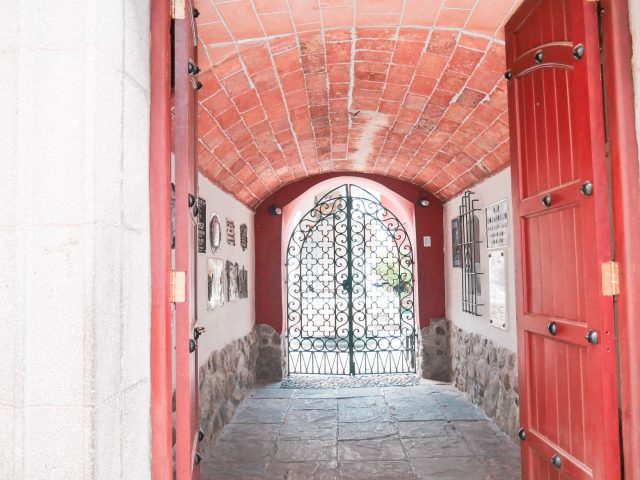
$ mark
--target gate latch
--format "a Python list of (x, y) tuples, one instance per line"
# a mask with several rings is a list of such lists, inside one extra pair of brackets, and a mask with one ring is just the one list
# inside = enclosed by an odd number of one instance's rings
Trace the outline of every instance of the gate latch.
[(186, 272), (178, 271), (171, 271), (170, 280), (170, 303), (184, 303), (186, 300)]
[(602, 263), (602, 294), (605, 296), (610, 296), (619, 295), (620, 293), (619, 263), (613, 261)]

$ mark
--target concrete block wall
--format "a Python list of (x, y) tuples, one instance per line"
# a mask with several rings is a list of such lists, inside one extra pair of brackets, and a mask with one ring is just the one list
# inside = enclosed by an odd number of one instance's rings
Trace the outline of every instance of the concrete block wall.
[(65, 3), (26, 0), (4, 3), (0, 24), (0, 163), (0, 291), (2, 343), (0, 357), (0, 479), (144, 479), (150, 476), (149, 368), (150, 294), (148, 183), (149, 107), (149, 1), (71, 0)]

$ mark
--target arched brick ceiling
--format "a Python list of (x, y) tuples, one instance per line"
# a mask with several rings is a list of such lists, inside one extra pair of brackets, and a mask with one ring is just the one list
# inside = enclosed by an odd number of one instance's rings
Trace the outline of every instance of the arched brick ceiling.
[(330, 171), (355, 171), (387, 175), (420, 185), (445, 200), (509, 163), (509, 157), (503, 26), (520, 0), (195, 0), (200, 14), (198, 21), (200, 80), (205, 86), (199, 91), (199, 168), (209, 178), (252, 208), (270, 193), (299, 178)]

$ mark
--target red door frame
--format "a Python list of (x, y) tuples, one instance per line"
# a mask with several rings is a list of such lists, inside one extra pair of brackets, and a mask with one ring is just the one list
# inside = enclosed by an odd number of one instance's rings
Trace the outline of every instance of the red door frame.
[(640, 410), (637, 400), (640, 396), (640, 306), (640, 262), (637, 258), (637, 243), (640, 236), (640, 202), (638, 156), (634, 110), (633, 80), (631, 67), (632, 43), (629, 25), (628, 0), (600, 0), (604, 10), (603, 21), (604, 39), (605, 83), (611, 154), (615, 256), (620, 266), (621, 293), (617, 298), (618, 309), (623, 445), (626, 478), (640, 478)]
[(195, 40), (195, 18), (192, 0), (186, 0), (182, 5), (176, 4), (176, 16), (173, 23), (174, 71), (173, 107), (174, 117), (172, 151), (174, 155), (175, 213), (175, 234), (174, 267), (177, 272), (185, 272), (185, 299), (175, 303), (175, 441), (175, 467), (177, 480), (198, 480), (201, 457), (197, 451), (199, 434), (198, 364), (197, 338), (193, 336), (197, 320), (197, 265), (196, 242), (198, 185), (196, 152), (197, 130), (197, 81), (187, 67), (192, 62), (197, 64)]
[(171, 138), (170, 110), (171, 94), (171, 76), (170, 0), (152, 0), (151, 4), (150, 59), (151, 92), (150, 111), (150, 170), (149, 175), (151, 266), (151, 417), (152, 444), (151, 471), (153, 480), (171, 480), (173, 471), (172, 458), (172, 367), (170, 290), (171, 254), (171, 171), (170, 160)]

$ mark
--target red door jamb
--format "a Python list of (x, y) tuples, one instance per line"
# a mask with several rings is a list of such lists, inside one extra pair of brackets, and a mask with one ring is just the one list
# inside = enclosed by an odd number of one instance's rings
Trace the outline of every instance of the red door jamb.
[(150, 122), (150, 170), (149, 174), (151, 266), (151, 421), (152, 440), (151, 463), (153, 480), (170, 480), (172, 476), (172, 403), (171, 334), (170, 288), (171, 252), (171, 209), (170, 205), (171, 185), (170, 155), (171, 141), (170, 121), (171, 69), (170, 18), (170, 0), (152, 0), (151, 5), (151, 46), (150, 71), (151, 83)]
[(619, 333), (621, 403), (622, 415), (622, 445), (624, 452), (625, 477), (631, 479), (640, 478), (640, 409), (638, 402), (640, 395), (640, 294), (640, 264), (637, 253), (638, 240), (640, 236), (640, 201), (638, 155), (634, 114), (634, 98), (631, 66), (632, 46), (629, 24), (628, 0), (600, 0), (604, 11), (603, 17), (605, 78), (611, 154), (615, 257), (620, 266), (621, 294), (617, 296)]

